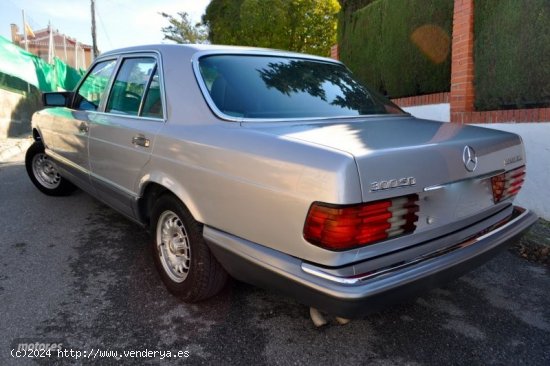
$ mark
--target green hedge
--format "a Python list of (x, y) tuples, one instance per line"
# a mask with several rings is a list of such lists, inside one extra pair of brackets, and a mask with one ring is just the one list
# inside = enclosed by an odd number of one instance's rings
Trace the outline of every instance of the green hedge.
[(544, 107), (550, 107), (550, 0), (475, 0), (475, 34), (474, 57), (475, 63), (476, 109), (481, 110)]
[[(362, 0), (350, 1), (340, 1), (343, 7), (339, 27), (339, 36), (340, 58), (354, 73), (362, 81), (393, 98), (449, 91), (450, 87), (451, 41), (453, 0)], [(426, 47), (419, 47), (412, 38), (415, 30), (419, 31)], [(359, 10), (353, 11), (358, 5), (367, 4)], [(434, 52), (439, 57), (434, 57)]]

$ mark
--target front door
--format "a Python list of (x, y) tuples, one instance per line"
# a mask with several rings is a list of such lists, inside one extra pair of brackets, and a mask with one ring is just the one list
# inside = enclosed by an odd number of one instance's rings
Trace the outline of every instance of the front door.
[(72, 108), (56, 108), (54, 124), (54, 134), (52, 143), (53, 157), (61, 163), (61, 168), (67, 171), (70, 176), (70, 180), (85, 189), (90, 187), (89, 173), (90, 167), (88, 156), (88, 142), (90, 122), (99, 116), (98, 110), (107, 90), (116, 65), (116, 58), (96, 63), (79, 87), (75, 94), (75, 98), (72, 104)]

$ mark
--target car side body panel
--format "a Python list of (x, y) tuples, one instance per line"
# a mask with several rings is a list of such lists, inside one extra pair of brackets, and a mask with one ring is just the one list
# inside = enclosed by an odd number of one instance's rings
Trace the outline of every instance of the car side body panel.
[[(349, 154), (327, 148), (320, 149), (314, 145), (279, 139), (254, 131), (245, 131), (237, 125), (225, 124), (202, 126), (178, 126), (167, 123), (157, 137), (153, 154), (147, 168), (152, 170), (144, 172), (141, 182), (142, 188), (148, 181), (153, 180), (175, 193), (188, 207), (197, 220), (213, 227), (261, 242), (291, 255), (316, 258), (322, 261), (330, 261), (334, 253), (311, 245), (302, 238), (303, 223), (312, 202), (318, 200), (332, 202), (357, 203), (361, 198), (358, 175), (354, 160)], [(177, 139), (172, 136), (183, 136)]]

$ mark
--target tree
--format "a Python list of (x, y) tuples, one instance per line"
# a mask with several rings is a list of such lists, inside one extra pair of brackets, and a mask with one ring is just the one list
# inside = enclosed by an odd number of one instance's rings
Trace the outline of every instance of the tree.
[(162, 28), (161, 30), (164, 34), (164, 38), (181, 44), (194, 43), (205, 43), (207, 40), (207, 30), (199, 23), (193, 25), (190, 20), (187, 12), (178, 12), (176, 17), (163, 12), (158, 13), (168, 20), (170, 25)]
[(207, 7), (205, 13), (202, 17), (202, 23), (208, 28), (208, 38), (211, 43), (234, 45), (239, 44), (240, 28), (239, 22), (240, 16), (240, 7), (244, 0), (212, 0)]
[(311, 53), (325, 56), (330, 54), (330, 47), (336, 43), (336, 31), (337, 17), (340, 7), (338, 0), (211, 0), (201, 21), (208, 27), (208, 38), (213, 43), (264, 47), (275, 48), (299, 52)]
[(259, 47), (280, 48), (289, 49), (285, 43), (285, 29), (286, 25), (285, 14), (285, 0), (244, 0), (240, 6), (239, 23), (239, 35), (236, 44)]

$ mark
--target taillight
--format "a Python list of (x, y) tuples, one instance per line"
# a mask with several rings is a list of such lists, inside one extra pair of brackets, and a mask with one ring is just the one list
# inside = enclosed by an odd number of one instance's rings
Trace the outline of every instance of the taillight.
[(312, 244), (331, 250), (345, 250), (366, 245), (397, 236), (412, 233), (416, 228), (418, 205), (418, 195), (414, 194), (391, 199), (353, 205), (333, 205), (321, 203), (314, 203), (309, 210), (304, 227), (304, 238)]
[(493, 195), (494, 203), (497, 203), (506, 199), (516, 196), (519, 192), (523, 184), (526, 172), (525, 171), (525, 166), (521, 167), (499, 175), (491, 178), (491, 182)]

